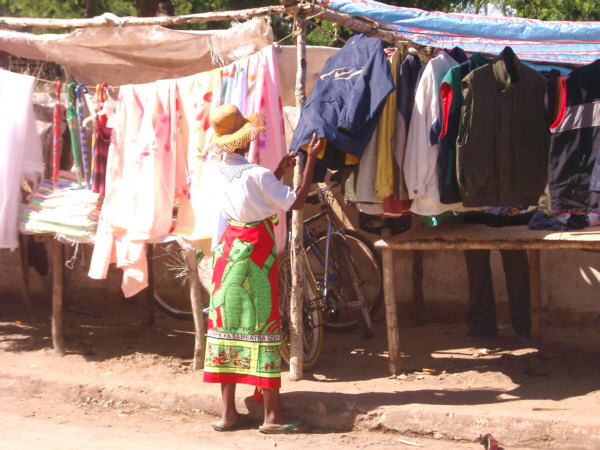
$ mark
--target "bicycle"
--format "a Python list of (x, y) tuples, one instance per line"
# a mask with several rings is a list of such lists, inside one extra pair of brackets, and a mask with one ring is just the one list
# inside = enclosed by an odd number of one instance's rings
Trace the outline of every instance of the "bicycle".
[[(149, 260), (149, 276), (153, 278), (153, 296), (155, 305), (163, 312), (172, 317), (179, 320), (193, 320), (193, 316), (188, 281), (188, 273), (189, 269), (186, 261), (185, 252), (175, 238), (171, 237), (162, 242), (149, 245), (147, 249)], [(196, 259), (200, 268), (199, 273), (205, 287), (210, 285), (211, 262), (209, 258), (203, 258), (203, 252), (198, 250)]]
[[(303, 229), (303, 245), (301, 256), (303, 260), (305, 295), (302, 306), (303, 348), (303, 368), (308, 371), (315, 366), (320, 356), (324, 328), (333, 331), (348, 331), (359, 325), (367, 339), (373, 336), (372, 316), (382, 304), (382, 274), (380, 260), (371, 243), (355, 231), (339, 226), (329, 201), (334, 185), (318, 189), (308, 198), (315, 199), (321, 206), (321, 212), (304, 220)], [(291, 279), (291, 258), (287, 251), (279, 260), (279, 294), (281, 326), (282, 356), (289, 363)], [(318, 221), (325, 222), (325, 230), (319, 232), (310, 226)]]

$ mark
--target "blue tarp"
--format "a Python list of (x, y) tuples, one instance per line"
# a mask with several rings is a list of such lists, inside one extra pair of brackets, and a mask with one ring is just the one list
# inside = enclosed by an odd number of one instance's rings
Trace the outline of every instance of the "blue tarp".
[(430, 12), (418, 9), (393, 6), (371, 0), (316, 0), (323, 6), (335, 11), (371, 20), (397, 32), (414, 43), (441, 48), (459, 47), (468, 52), (481, 52), (491, 54), (499, 54), (505, 46), (511, 46), (520, 59), (535, 62), (549, 62), (580, 65), (590, 63), (600, 58), (600, 22), (566, 21), (544, 21), (522, 18), (456, 13)]

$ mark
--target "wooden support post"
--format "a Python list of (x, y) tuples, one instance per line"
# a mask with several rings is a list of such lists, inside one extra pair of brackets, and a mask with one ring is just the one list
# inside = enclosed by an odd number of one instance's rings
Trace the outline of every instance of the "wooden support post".
[(52, 338), (55, 351), (60, 357), (65, 355), (62, 320), (63, 304), (63, 283), (64, 247), (62, 243), (55, 239), (52, 239), (52, 261), (53, 279), (52, 302)]
[(382, 254), (383, 270), (384, 298), (386, 310), (386, 319), (388, 346), (389, 357), (388, 362), (389, 371), (393, 375), (399, 374), (401, 370), (401, 359), (400, 344), (398, 322), (396, 298), (395, 294), (394, 265), (394, 259), (393, 250), (389, 249), (383, 249)]
[(412, 251), (413, 259), (413, 299), (415, 310), (417, 325), (423, 325), (426, 323), (424, 303), (423, 284), (423, 251), (419, 250)]
[[(290, 379), (295, 380), (303, 379), (303, 340), (302, 315), (303, 309), (302, 305), (305, 295), (305, 290), (303, 273), (304, 269), (303, 260), (301, 254), (303, 243), (303, 212), (295, 209), (292, 213), (291, 240), (292, 284), (290, 307)], [(296, 32), (297, 60), (297, 67), (295, 93), (298, 115), (306, 99), (305, 89), (306, 71), (306, 23), (303, 17), (298, 16), (294, 17), (294, 28)], [(295, 190), (301, 184), (302, 170), (298, 163), (295, 168), (293, 181)]]
[(23, 301), (28, 313), (32, 315), (32, 309), (29, 286), (29, 273), (28, 250), (28, 242), (29, 236), (25, 234), (19, 233), (20, 266), (21, 266), (22, 291)]
[(198, 271), (198, 265), (197, 250), (188, 243), (180, 243), (185, 253), (185, 257), (188, 270), (188, 278), (190, 289), (190, 297), (195, 328), (195, 338), (193, 364), (193, 370), (203, 369), (204, 365), (206, 334), (206, 321), (204, 317), (203, 309), (208, 305), (208, 292), (201, 282)]
[(540, 249), (529, 249), (530, 290), (531, 314), (531, 331), (533, 339), (537, 341), (542, 341), (541, 316), (541, 278)]
[(148, 286), (143, 294), (144, 298), (144, 311), (142, 321), (142, 325), (146, 326), (150, 326), (154, 325), (154, 288), (153, 253), (153, 244), (146, 244), (146, 254), (148, 270)]

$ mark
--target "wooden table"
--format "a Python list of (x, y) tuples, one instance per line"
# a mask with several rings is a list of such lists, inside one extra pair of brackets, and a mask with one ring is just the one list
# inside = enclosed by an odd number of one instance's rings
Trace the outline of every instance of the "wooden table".
[[(591, 249), (600, 250), (600, 227), (589, 227), (582, 230), (559, 232), (543, 230), (531, 230), (526, 226), (493, 227), (477, 224), (446, 224), (440, 226), (411, 231), (394, 237), (378, 240), (374, 246), (382, 251), (383, 263), (383, 275), (389, 357), (388, 366), (391, 374), (396, 375), (401, 372), (401, 359), (397, 312), (394, 259), (393, 255), (394, 251), (413, 251), (417, 260), (421, 251), (428, 250), (474, 250), (479, 249), (528, 250), (529, 258), (532, 327), (533, 339), (541, 340), (541, 295), (540, 250), (567, 249)], [(423, 299), (422, 278), (418, 279), (418, 264), (415, 265), (413, 284), (413, 297), (419, 302)]]
[[(147, 242), (146, 247), (146, 254), (148, 265), (148, 288), (144, 289), (140, 295), (144, 295), (145, 305), (142, 325), (154, 325), (154, 279), (152, 266), (153, 250), (153, 245), (173, 241), (177, 241), (184, 252), (189, 271), (189, 281), (191, 302), (195, 328), (194, 369), (203, 368), (205, 336), (206, 330), (204, 317), (202, 311), (204, 307), (208, 305), (208, 292), (201, 285), (198, 273), (198, 265), (196, 257), (197, 246), (181, 238), (169, 235), (163, 238)], [(65, 253), (64, 248), (65, 244), (93, 245), (95, 240), (93, 236), (81, 238), (60, 238), (52, 233), (31, 233), (20, 229), (21, 261), (23, 292), (23, 299), (27, 308), (31, 313), (31, 306), (29, 288), (29, 268), (27, 260), (27, 235), (32, 234), (51, 242), (52, 250), (52, 271), (53, 275), (52, 290), (52, 339), (55, 352), (61, 356), (65, 355), (63, 332), (63, 309)]]

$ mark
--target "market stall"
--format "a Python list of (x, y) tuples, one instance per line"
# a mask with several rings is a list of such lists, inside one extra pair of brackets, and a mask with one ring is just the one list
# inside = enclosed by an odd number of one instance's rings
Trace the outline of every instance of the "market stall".
[[(511, 18), (490, 18), (478, 16), (419, 12), (425, 20), (416, 24), (413, 9), (392, 7), (375, 2), (326, 1), (254, 9), (234, 12), (201, 14), (177, 17), (137, 18), (118, 18), (108, 15), (92, 19), (63, 20), (47, 19), (0, 18), (0, 26), (11, 28), (30, 26), (49, 28), (78, 28), (76, 32), (64, 39), (25, 38), (16, 32), (4, 31), (0, 34), (0, 48), (23, 57), (54, 60), (64, 65), (80, 81), (94, 84), (114, 76), (110, 83), (118, 85), (126, 82), (145, 83), (167, 77), (192, 77), (215, 66), (227, 67), (249, 57), (269, 43), (269, 31), (262, 20), (216, 37), (200, 36), (198, 46), (210, 49), (201, 58), (189, 51), (192, 38), (188, 35), (157, 27), (184, 23), (265, 17), (275, 14), (288, 14), (294, 18), (294, 31), (298, 46), (286, 52), (295, 61), (293, 78), (289, 72), (290, 64), (283, 64), (281, 83), (277, 83), (284, 105), (293, 97), (299, 111), (306, 100), (306, 89), (318, 75), (323, 64), (311, 65), (311, 55), (306, 53), (305, 30), (307, 21), (317, 17), (395, 44), (404, 50), (394, 57), (407, 56), (407, 46), (412, 40), (422, 50), (422, 46), (432, 46), (438, 49), (458, 45), (466, 52), (481, 51), (488, 55), (497, 55), (508, 42), (520, 56), (535, 64), (574, 65), (589, 64), (597, 57), (600, 37), (598, 24), (567, 24), (557, 25)], [(378, 243), (384, 254), (388, 339), (390, 347), (390, 369), (395, 373), (399, 368), (399, 349), (398, 340), (392, 251), (403, 248), (404, 237), (397, 240), (386, 240)], [(534, 279), (539, 280), (535, 251), (550, 246), (547, 235), (528, 234), (525, 239), (509, 234), (494, 238), (495, 229), (488, 229), (483, 239), (449, 236), (451, 240), (465, 239), (464, 248), (502, 248), (506, 246), (531, 250), (532, 278), (532, 293), (535, 297)], [(292, 378), (302, 378), (302, 338), (301, 334), (302, 268), (296, 265), (292, 307)], [(56, 265), (62, 265), (61, 249), (56, 247), (53, 320), (59, 323), (62, 293), (60, 270)], [(128, 49), (95, 48), (93, 42), (101, 35), (107, 39), (115, 33), (132, 43)], [(292, 219), (292, 255), (296, 254), (301, 245), (302, 214), (296, 212)], [(386, 170), (395, 176), (394, 162), (402, 166), (398, 156), (391, 154), (379, 161), (388, 161)], [(230, 37), (236, 34), (246, 42), (260, 42), (243, 49), (245, 54), (235, 53), (240, 48)], [(412, 241), (416, 234), (406, 234), (410, 248), (435, 249), (418, 240)], [(141, 43), (154, 43), (167, 41), (167, 48), (137, 50)], [(573, 248), (580, 248), (594, 241), (592, 232), (590, 240), (567, 240)], [(81, 57), (77, 39), (87, 42), (89, 53), (85, 59)], [(53, 327), (57, 349), (61, 347), (60, 327)], [(553, 43), (553, 52), (539, 51), (541, 43)], [(185, 238), (194, 241), (195, 224), (191, 223)], [(378, 200), (366, 199), (363, 203), (384, 204), (383, 197), (377, 193)], [(438, 210), (421, 210), (412, 213), (427, 215), (439, 214)], [(306, 83), (307, 59), (313, 75), (310, 82)], [(199, 302), (194, 308), (197, 324), (201, 322)], [(181, 58), (180, 63), (169, 66), (178, 50)], [(413, 200), (413, 209), (417, 203), (413, 197), (399, 198), (392, 199), (402, 202)], [(210, 59), (210, 66), (200, 68), (197, 61)], [(92, 36), (82, 36), (81, 29), (94, 29)], [(189, 140), (198, 139), (197, 130), (187, 134)], [(515, 30), (520, 25), (527, 25), (527, 34)], [(409, 210), (405, 204), (395, 206), (405, 214)], [(425, 49), (426, 61), (436, 52)], [(398, 123), (394, 117), (387, 130), (393, 129)], [(381, 114), (384, 109), (385, 97), (376, 114)], [(212, 104), (204, 91), (199, 97)], [(450, 242), (436, 249), (453, 248)], [(248, 33), (255, 33), (256, 40), (248, 39)], [(379, 206), (369, 205), (369, 211), (378, 210)], [(197, 328), (197, 347), (202, 340)], [(167, 35), (177, 34), (174, 40), (167, 40)], [(295, 180), (296, 185), (301, 172), (297, 170)], [(440, 20), (429, 20), (427, 13)], [(158, 236), (147, 236), (146, 243)], [(146, 287), (143, 282), (134, 291)], [(386, 198), (395, 196), (387, 191)], [(390, 109), (392, 118), (396, 110)]]

